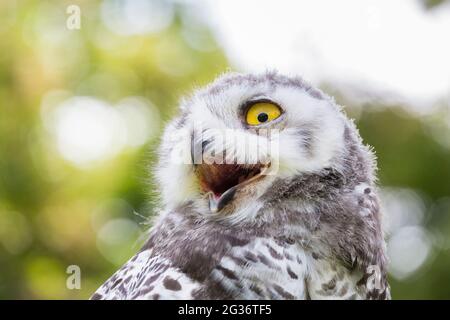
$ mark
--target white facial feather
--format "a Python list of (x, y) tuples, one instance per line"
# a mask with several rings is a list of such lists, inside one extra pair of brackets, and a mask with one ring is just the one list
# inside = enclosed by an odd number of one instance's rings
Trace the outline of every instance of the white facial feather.
[[(255, 186), (256, 192), (248, 202), (243, 199), (235, 210), (236, 216), (232, 219), (243, 219), (239, 212), (252, 212), (255, 207), (255, 201), (277, 177), (286, 178), (302, 173), (316, 172), (330, 166), (340, 172), (339, 163), (332, 160), (337, 157), (344, 144), (343, 138), (344, 122), (339, 108), (331, 98), (316, 98), (304, 89), (292, 86), (273, 85), (268, 82), (232, 84), (219, 89), (214, 87), (232, 77), (227, 75), (203, 89), (199, 89), (189, 100), (184, 100), (180, 108), (184, 125), (177, 127), (178, 119), (167, 129), (162, 142), (162, 157), (157, 174), (164, 204), (170, 209), (189, 201), (207, 201), (199, 189), (190, 161), (192, 136), (200, 132), (200, 139), (214, 141), (206, 149), (205, 156), (209, 152), (213, 155), (225, 150), (222, 159), (225, 164), (234, 161), (248, 164), (260, 162), (272, 164), (270, 173), (275, 177), (267, 177), (266, 181)], [(239, 107), (249, 99), (256, 96), (264, 96), (280, 105), (284, 119), (280, 126), (267, 126), (268, 136), (258, 135), (253, 128), (243, 128), (242, 120), (239, 116)], [(168, 149), (171, 157), (164, 156)]]

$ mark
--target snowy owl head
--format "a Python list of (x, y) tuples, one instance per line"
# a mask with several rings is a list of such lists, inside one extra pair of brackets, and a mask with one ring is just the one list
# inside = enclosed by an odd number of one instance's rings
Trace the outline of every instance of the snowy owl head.
[[(169, 210), (188, 205), (195, 206), (197, 212), (216, 217), (252, 218), (274, 202), (290, 199), (296, 193), (301, 192), (300, 188), (289, 188), (305, 177), (331, 177), (331, 183), (353, 179), (372, 182), (372, 154), (362, 143), (352, 122), (348, 120), (334, 100), (297, 77), (288, 77), (272, 71), (258, 75), (234, 73), (225, 74), (204, 88), (198, 90), (181, 102), (179, 115), (166, 128), (160, 149), (160, 160), (156, 173), (164, 205)], [(320, 190), (321, 179), (315, 179), (314, 188)], [(312, 196), (305, 193), (306, 198)]]

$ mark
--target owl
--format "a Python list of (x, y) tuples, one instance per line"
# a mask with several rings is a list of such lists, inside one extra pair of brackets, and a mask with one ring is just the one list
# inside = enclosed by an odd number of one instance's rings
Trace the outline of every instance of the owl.
[(287, 76), (271, 71), (258, 74), (226, 73), (181, 101), (179, 114), (165, 129), (159, 151), (159, 161), (155, 171), (155, 178), (159, 185), (160, 205), (147, 241), (135, 256), (113, 275), (93, 294), (92, 299), (390, 299), (386, 268), (387, 262), (375, 176), (376, 162), (371, 148), (363, 144), (357, 129), (334, 100), (299, 77)]

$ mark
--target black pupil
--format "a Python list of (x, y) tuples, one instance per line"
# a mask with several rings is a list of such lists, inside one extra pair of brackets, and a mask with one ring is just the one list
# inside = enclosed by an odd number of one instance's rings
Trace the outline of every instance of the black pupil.
[(260, 113), (257, 118), (259, 122), (263, 123), (267, 121), (268, 119), (269, 118), (267, 113)]

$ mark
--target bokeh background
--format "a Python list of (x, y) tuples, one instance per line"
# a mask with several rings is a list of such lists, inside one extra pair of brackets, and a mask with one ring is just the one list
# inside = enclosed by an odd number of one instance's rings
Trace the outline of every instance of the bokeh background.
[[(155, 147), (164, 124), (175, 113), (178, 99), (197, 86), (207, 83), (226, 70), (253, 71), (275, 69), (292, 74), (299, 74), (332, 95), (356, 121), (363, 137), (377, 152), (388, 245), (392, 294), (395, 299), (450, 299), (450, 2), (435, 0), (296, 1), (178, 0), (0, 1), (0, 299), (85, 299), (140, 247), (150, 217), (155, 212), (154, 189), (150, 173)], [(69, 290), (66, 286), (68, 265), (81, 267), (81, 290)], [(80, 29), (74, 28), (71, 4), (81, 12)]]

